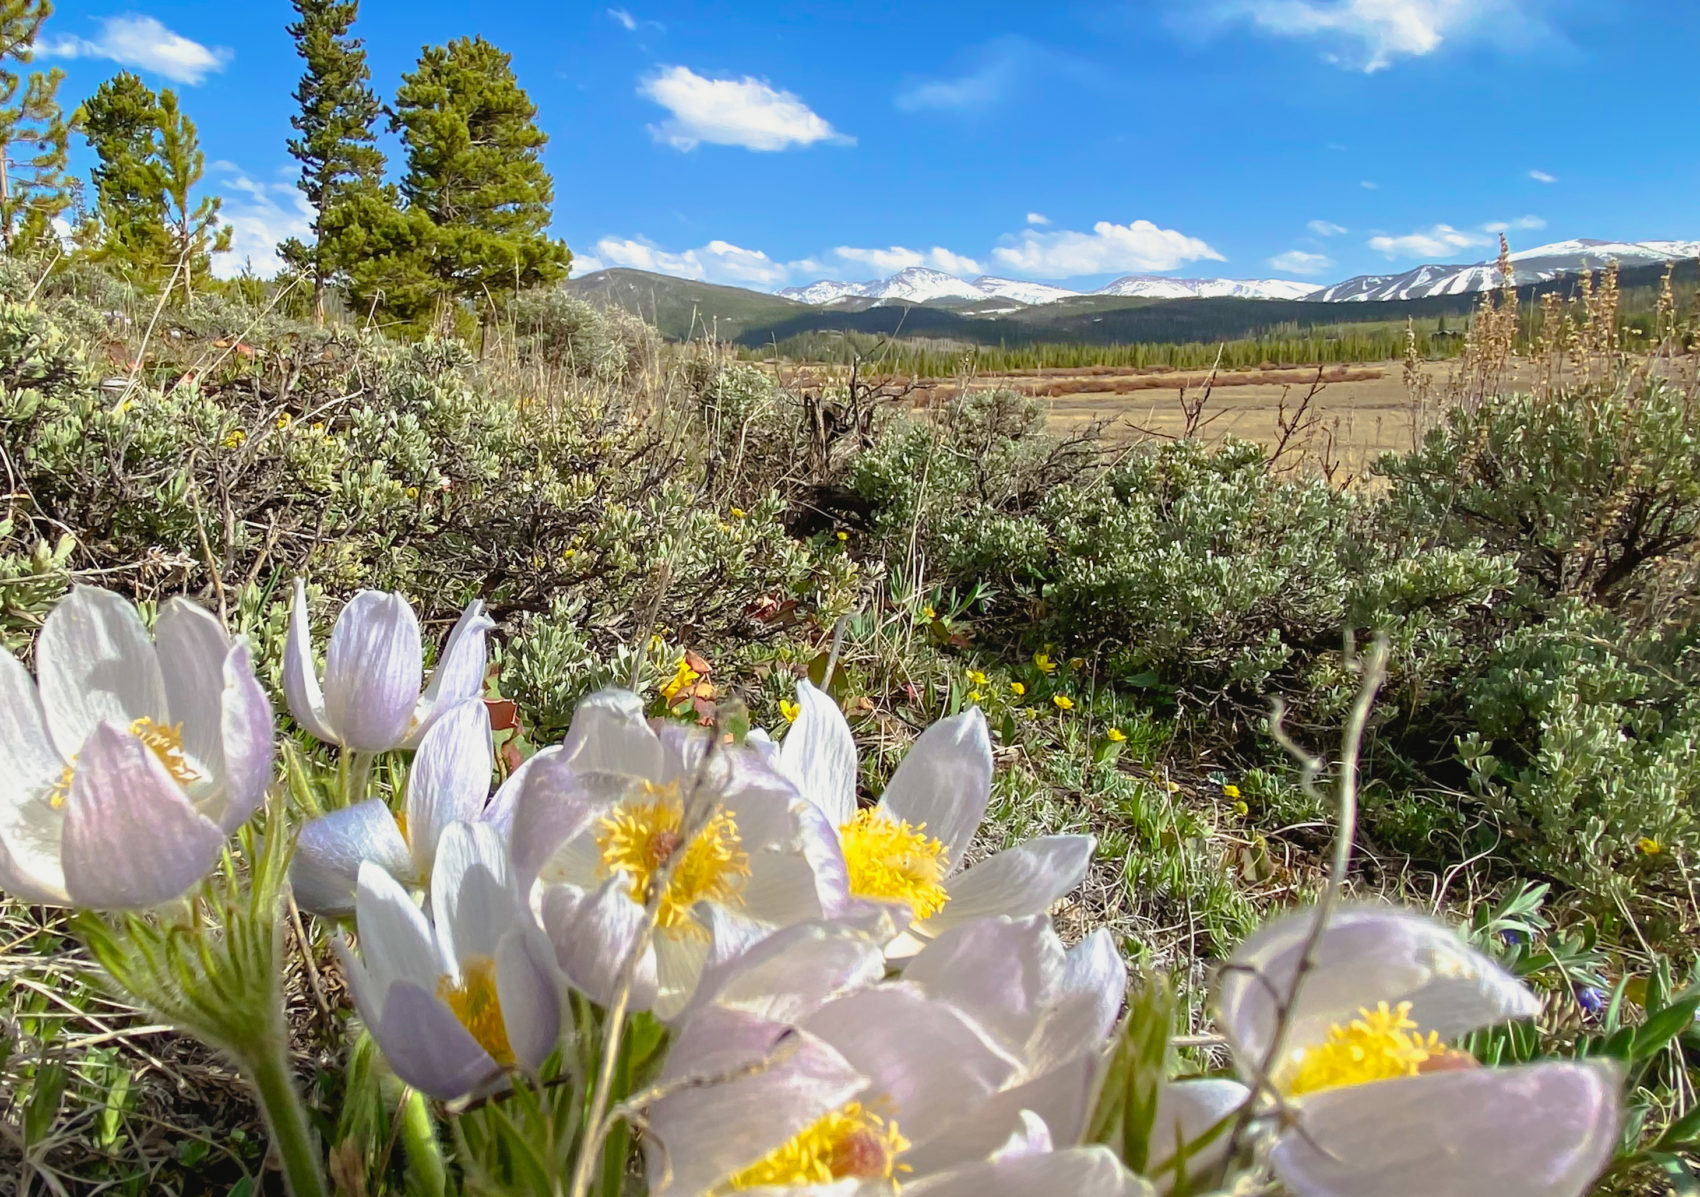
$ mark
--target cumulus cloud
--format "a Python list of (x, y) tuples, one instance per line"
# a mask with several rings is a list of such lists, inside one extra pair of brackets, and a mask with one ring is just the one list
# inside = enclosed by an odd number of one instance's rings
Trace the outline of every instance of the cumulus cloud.
[(1461, 230), (1446, 224), (1437, 224), (1427, 229), (1397, 236), (1383, 234), (1372, 237), (1367, 244), (1390, 259), (1420, 257), (1432, 258), (1449, 256), (1458, 250), (1479, 248), (1494, 245), (1494, 238), (1484, 231)]
[(1278, 271), (1287, 273), (1311, 276), (1322, 274), (1334, 265), (1333, 260), (1323, 254), (1294, 249), (1275, 256), (1268, 260), (1269, 265)]
[[(777, 286), (789, 280), (791, 268), (758, 250), (746, 249), (720, 239), (712, 240), (702, 247), (676, 252), (666, 251), (646, 240), (608, 237), (595, 242), (594, 255), (588, 258), (598, 269), (607, 266), (621, 266), (702, 281), (748, 286)], [(578, 258), (579, 273), (591, 272), (583, 264), (586, 258)]]
[(154, 17), (134, 14), (104, 18), (97, 36), (90, 38), (68, 36), (44, 38), (35, 50), (41, 57), (66, 59), (87, 58), (103, 59), (156, 74), (177, 83), (192, 86), (201, 83), (208, 74), (222, 71), (234, 54), (227, 48), (206, 46), (174, 32)]
[(1005, 239), (1006, 243), (992, 250), (995, 257), (1008, 269), (1041, 278), (1058, 278), (1122, 272), (1166, 271), (1199, 259), (1224, 260), (1222, 256), (1203, 240), (1141, 220), (1124, 225), (1102, 220), (1089, 232), (1070, 230), (1043, 232), (1030, 229)]
[(1537, 182), (1544, 184), (1555, 184), (1559, 181), (1557, 177), (1545, 171), (1537, 169), (1533, 169), (1528, 172), (1528, 177)]
[(983, 273), (983, 266), (976, 260), (937, 246), (923, 252), (895, 245), (887, 248), (868, 248), (838, 247), (832, 252), (841, 259), (870, 266), (881, 274), (889, 274), (912, 267), (927, 267), (958, 275), (971, 275)]
[(1349, 230), (1343, 226), (1327, 220), (1317, 219), (1308, 222), (1306, 227), (1315, 235), (1321, 237), (1332, 237), (1346, 234)]
[(1029, 212), (1026, 216), (1026, 223), (1030, 226), (1045, 226), (1052, 223), (1048, 217), (1040, 213), (1034, 212)]
[(212, 164), (213, 173), (226, 176), (218, 180), (217, 189), (224, 199), (219, 218), (232, 229), (232, 248), (226, 253), (213, 256), (212, 271), (219, 278), (237, 277), (247, 268), (263, 278), (275, 275), (284, 266), (276, 247), (290, 237), (311, 242), (313, 210), (305, 195), (292, 183), (255, 181), (232, 163), (220, 161)]
[(639, 94), (668, 110), (671, 118), (649, 128), (656, 139), (686, 152), (701, 143), (737, 146), (758, 151), (778, 151), (822, 142), (853, 144), (855, 139), (839, 133), (797, 96), (753, 77), (719, 79), (704, 77), (683, 66), (667, 66), (640, 82)]
[(1324, 59), (1345, 68), (1372, 73), (1388, 68), (1399, 59), (1429, 56), (1444, 44), (1486, 37), (1514, 47), (1551, 39), (1552, 31), (1533, 9), (1535, 0), (1209, 0), (1201, 6), (1184, 8), (1181, 20), (1210, 29), (1238, 23), (1280, 37), (1317, 39), (1325, 45)]

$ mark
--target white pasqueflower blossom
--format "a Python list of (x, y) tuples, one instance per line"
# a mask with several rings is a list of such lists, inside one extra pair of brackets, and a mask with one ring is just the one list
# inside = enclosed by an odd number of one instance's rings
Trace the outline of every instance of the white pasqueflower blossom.
[[(1331, 915), (1287, 1021), (1288, 1029), (1269, 1078), (1287, 1109), (1268, 1146), (1268, 1161), (1295, 1197), (1578, 1197), (1588, 1191), (1616, 1148), (1620, 1124), (1620, 1076), (1610, 1060), (1559, 1060), (1486, 1068), (1448, 1042), (1473, 1030), (1538, 1013), (1538, 999), (1528, 988), (1438, 922), (1413, 912), (1369, 905), (1346, 905)], [(1240, 948), (1219, 982), (1218, 1019), (1235, 1050), (1239, 1072), (1250, 1082), (1270, 1050), (1281, 1019), (1280, 1000), (1289, 990), (1315, 916), (1304, 910), (1269, 922)], [(1247, 1088), (1234, 1093), (1217, 1081), (1208, 1090), (1180, 1081), (1164, 1096), (1181, 1133), (1206, 1129), (1247, 1098)], [(1172, 1141), (1174, 1127), (1158, 1125), (1154, 1139)]]
[(1088, 1118), (1097, 1061), (1121, 1000), (1126, 974), (1106, 940), (1096, 938), (1067, 954), (1042, 919), (992, 920), (947, 931), (915, 957), (898, 981), (885, 981), (884, 938), (840, 923), (811, 923), (782, 930), (734, 960), (712, 967), (680, 1021), (659, 1085), (669, 1091), (649, 1111), (649, 1173), (656, 1193), (687, 1197), (743, 1190), (982, 1197), (1050, 1192), (1106, 1197), (1150, 1192), (1102, 1147), (1077, 1147)]
[(797, 686), (798, 715), (776, 751), (778, 765), (821, 810), (838, 835), (852, 898), (907, 906), (914, 923), (888, 950), (895, 957), (906, 955), (950, 928), (981, 917), (1041, 914), (1080, 883), (1089, 865), (1095, 841), (1090, 835), (1063, 835), (1038, 837), (964, 868), (963, 859), (984, 818), (990, 798), (993, 761), (984, 716), (977, 708), (934, 724), (919, 737), (897, 769), (876, 806), (858, 810), (856, 796), (857, 764), (853, 736), (836, 702), (805, 680)]
[(563, 1023), (559, 980), (548, 960), (549, 950), (516, 888), (508, 856), (498, 832), (488, 825), (459, 823), (443, 832), (431, 884), (429, 920), (406, 890), (378, 865), (365, 861), (360, 867), (356, 918), (361, 957), (357, 959), (341, 937), (337, 942), (356, 1008), (395, 1072), (404, 1082), (439, 1100), (449, 1101), (498, 1089), (512, 1067), (535, 1072), (555, 1049)]
[(338, 615), (328, 645), (322, 686), (313, 659), (304, 581), (297, 578), (282, 671), (283, 688), (291, 715), (316, 739), (354, 751), (374, 753), (416, 747), (435, 719), (456, 702), (482, 694), (486, 656), (485, 635), (494, 625), (477, 599), (467, 605), (450, 635), (428, 684), (421, 694), (423, 671), (420, 624), (404, 595), (362, 589)]
[(226, 841), (260, 805), (271, 777), (274, 726), (269, 703), (253, 672), (247, 646), (231, 640), (215, 616), (183, 598), (164, 603), (151, 640), (134, 605), (110, 591), (79, 586), (47, 616), (35, 647), (40, 689), (10, 652), (0, 653), (0, 762), (6, 779), (0, 790), (0, 889), (27, 901), (101, 909), (139, 909), (181, 896), (214, 866)]
[(670, 864), (671, 876), (659, 902), (654, 933), (636, 968), (634, 1005), (668, 1019), (683, 1006), (712, 954), (731, 955), (783, 925), (836, 914), (842, 902), (842, 863), (814, 808), (755, 752), (728, 744), (713, 744), (709, 732), (665, 721), (646, 722), (639, 696), (619, 689), (589, 696), (576, 710), (567, 738), (559, 748), (539, 753), (509, 780), (492, 804), (510, 824), (516, 869), (524, 884), (537, 883), (535, 902), (569, 980), (593, 1000), (606, 1003), (642, 929), (645, 897), (653, 878)]
[(382, 799), (368, 799), (318, 817), (302, 827), (291, 866), (291, 884), (300, 907), (322, 915), (346, 915), (353, 911), (361, 862), (372, 861), (406, 886), (421, 887), (429, 883), (440, 837), (452, 823), (486, 820), (497, 811), (489, 796), (494, 757), (489, 715), (482, 698), (464, 698), (441, 711), (420, 740), (410, 766), (402, 809), (395, 813)]

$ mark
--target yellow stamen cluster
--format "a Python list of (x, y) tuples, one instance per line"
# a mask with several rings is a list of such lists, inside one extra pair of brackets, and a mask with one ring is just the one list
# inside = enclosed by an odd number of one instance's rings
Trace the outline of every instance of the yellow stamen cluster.
[(828, 1183), (843, 1179), (881, 1180), (891, 1182), (895, 1192), (897, 1174), (908, 1169), (895, 1160), (909, 1145), (894, 1123), (856, 1101), (828, 1114), (754, 1164), (728, 1179), (722, 1191)]
[(1406, 1001), (1391, 1009), (1384, 1001), (1373, 1011), (1361, 1008), (1359, 1017), (1346, 1026), (1332, 1025), (1325, 1041), (1306, 1049), (1277, 1079), (1278, 1086), (1290, 1098), (1321, 1090), (1417, 1075), (1432, 1057), (1448, 1055), (1448, 1050), (1433, 1031), (1425, 1037), (1409, 1015), (1411, 1004)]
[(718, 811), (687, 845), (682, 842), (685, 809), (676, 784), (661, 788), (646, 782), (643, 787), (650, 800), (621, 803), (600, 819), (595, 839), (600, 855), (600, 876), (607, 877), (620, 870), (632, 878), (631, 898), (640, 905), (646, 901), (652, 877), (681, 851), (659, 904), (657, 929), (676, 938), (706, 935), (706, 930), (690, 916), (694, 905), (705, 900), (731, 906), (740, 900), (743, 881), (749, 874), (748, 856), (741, 849), (735, 818), (725, 810)]
[(512, 1066), (515, 1061), (498, 998), (495, 960), (488, 956), (475, 956), (462, 963), (459, 980), (446, 975), (438, 979), (437, 994), (451, 1009), (457, 1018), (479, 1044), (502, 1067)]
[[(151, 718), (144, 716), (133, 721), (128, 730), (146, 746), (180, 785), (187, 786), (199, 779), (199, 775), (188, 763), (182, 748), (181, 723), (173, 725), (156, 724)], [(62, 808), (68, 799), (75, 775), (76, 756), (72, 756), (71, 764), (65, 766), (59, 779), (46, 795), (49, 803), (54, 809)]]
[(918, 921), (938, 913), (950, 899), (942, 884), (948, 870), (948, 850), (940, 841), (925, 834), (925, 826), (918, 827), (890, 818), (872, 809), (863, 809), (840, 827), (840, 837), (848, 871), (850, 892), (857, 897), (908, 903)]

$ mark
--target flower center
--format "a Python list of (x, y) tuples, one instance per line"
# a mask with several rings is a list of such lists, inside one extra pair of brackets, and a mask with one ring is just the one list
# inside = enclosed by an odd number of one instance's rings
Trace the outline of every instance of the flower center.
[[(188, 764), (182, 748), (181, 723), (173, 725), (156, 724), (151, 718), (144, 716), (133, 721), (128, 730), (146, 746), (161, 763), (174, 780), (185, 787), (199, 779), (199, 774)], [(54, 809), (62, 808), (68, 799), (75, 774), (76, 755), (62, 770), (60, 778), (48, 792), (47, 800)]]
[(672, 861), (674, 866), (659, 904), (657, 928), (675, 938), (706, 935), (706, 930), (691, 917), (692, 908), (701, 900), (736, 905), (749, 870), (748, 858), (742, 850), (734, 817), (722, 809), (686, 844), (683, 833), (685, 810), (676, 782), (660, 788), (645, 781), (643, 789), (649, 800), (622, 803), (600, 820), (595, 839), (600, 855), (600, 875), (605, 877), (622, 870), (632, 878), (631, 898), (640, 905), (645, 903), (652, 877)]
[(480, 955), (463, 962), (459, 980), (445, 975), (438, 980), (437, 995), (447, 1004), (464, 1027), (494, 1060), (504, 1067), (513, 1066), (515, 1059), (508, 1037), (498, 997), (495, 959)]
[(723, 1189), (740, 1190), (763, 1187), (828, 1183), (842, 1179), (882, 1180), (890, 1182), (893, 1193), (897, 1188), (896, 1173), (908, 1170), (895, 1160), (910, 1144), (899, 1132), (895, 1121), (888, 1120), (856, 1101), (828, 1114), (753, 1165), (730, 1177)]
[(873, 809), (863, 809), (838, 829), (849, 874), (849, 892), (859, 897), (909, 903), (918, 922), (938, 913), (950, 899), (942, 884), (948, 868), (948, 849), (939, 841), (925, 834), (925, 825), (918, 827), (889, 818)]
[(1393, 1009), (1383, 1002), (1373, 1011), (1361, 1008), (1359, 1017), (1346, 1026), (1333, 1025), (1324, 1041), (1302, 1051), (1276, 1078), (1278, 1087), (1290, 1098), (1326, 1089), (1418, 1075), (1422, 1072), (1458, 1066), (1464, 1053), (1450, 1051), (1433, 1031), (1425, 1037), (1409, 1017), (1411, 1003), (1403, 1002)]

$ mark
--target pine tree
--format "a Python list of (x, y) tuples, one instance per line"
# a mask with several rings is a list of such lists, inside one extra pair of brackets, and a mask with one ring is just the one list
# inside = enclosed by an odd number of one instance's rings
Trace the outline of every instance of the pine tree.
[(391, 128), (400, 132), (408, 152), (408, 170), (400, 188), (408, 208), (383, 234), (396, 245), (388, 260), (368, 262), (357, 274), (355, 292), (372, 298), (382, 289), (385, 307), (406, 319), (445, 314), (450, 303), (563, 278), (572, 257), (563, 244), (547, 235), (553, 185), (538, 156), (548, 137), (536, 125), (537, 110), (513, 75), (510, 56), (481, 38), (461, 38), (444, 47), (428, 47), (397, 93)]
[(204, 175), (204, 154), (199, 145), (197, 129), (193, 121), (181, 112), (176, 94), (168, 88), (160, 93), (157, 151), (154, 159), (164, 200), (172, 266), (181, 279), (185, 301), (192, 296), (192, 280), (209, 272), (211, 254), (229, 250), (233, 230), (217, 221), (222, 202), (218, 196), (204, 195), (195, 203), (192, 192)]
[(97, 160), (91, 174), (95, 190), (95, 219), (99, 227), (92, 233), (95, 257), (120, 264), (143, 278), (157, 271), (170, 255), (170, 237), (166, 227), (166, 200), (156, 158), (156, 141), (161, 122), (160, 99), (134, 73), (123, 72), (103, 82), (74, 116)]
[(57, 98), (63, 71), (23, 73), (15, 67), (30, 64), (40, 29), (53, 10), (50, 0), (0, 0), (0, 239), (7, 253), (37, 249), (52, 237), (52, 220), (70, 205), (72, 197), (66, 172), (69, 130)]
[(372, 208), (394, 208), (395, 201), (382, 185), (384, 158), (372, 127), (382, 109), (370, 86), (370, 73), (361, 39), (347, 36), (357, 16), (358, 0), (292, 0), (300, 19), (287, 27), (307, 68), (294, 95), (301, 109), (290, 121), (300, 136), (287, 142), (290, 154), (303, 164), (299, 185), (314, 210), (313, 245), (292, 238), (279, 248), (283, 258), (313, 282), (315, 320), (321, 320), (327, 284), (346, 273), (368, 248)]

